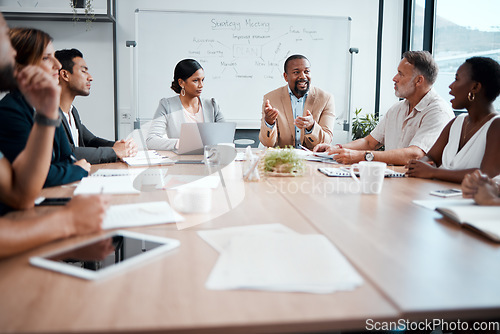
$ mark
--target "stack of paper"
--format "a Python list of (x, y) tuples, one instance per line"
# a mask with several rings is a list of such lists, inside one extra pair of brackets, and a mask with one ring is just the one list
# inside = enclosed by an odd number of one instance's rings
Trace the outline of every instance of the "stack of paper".
[(172, 160), (159, 154), (154, 150), (149, 150), (147, 151), (139, 151), (136, 156), (132, 157), (128, 157), (123, 159), (128, 165), (133, 166), (148, 166), (155, 165), (172, 164), (176, 162)]
[(108, 208), (102, 227), (104, 229), (123, 228), (127, 227), (142, 226), (158, 224), (179, 222), (185, 220), (182, 216), (172, 209), (168, 203), (163, 201), (158, 202), (138, 203), (134, 204), (114, 205)]
[(133, 187), (133, 178), (130, 176), (124, 175), (126, 176), (100, 177), (86, 177), (81, 180), (74, 192), (74, 195), (89, 194), (137, 194), (141, 191)]
[(271, 224), (199, 232), (200, 236), (221, 253), (206, 283), (207, 288), (216, 290), (239, 289), (247, 289), (319, 293), (330, 293), (343, 290), (352, 290), (362, 283), (362, 278), (324, 235), (300, 235), (279, 224)]
[(306, 160), (333, 164), (338, 164), (338, 163), (334, 158), (336, 154), (329, 155), (327, 152), (314, 152), (301, 145), (301, 149), (295, 149), (295, 152)]
[(138, 168), (136, 169), (101, 169), (90, 176), (82, 179), (80, 183), (75, 190), (74, 195), (83, 194), (139, 194), (142, 186), (153, 185), (157, 186), (160, 188), (164, 186), (164, 182), (168, 169), (166, 168)]

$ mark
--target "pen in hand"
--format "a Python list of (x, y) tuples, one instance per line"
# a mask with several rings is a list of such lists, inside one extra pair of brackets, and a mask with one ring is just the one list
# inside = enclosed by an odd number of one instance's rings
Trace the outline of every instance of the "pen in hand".
[(314, 152), (310, 150), (304, 146), (300, 144), (299, 143), (299, 147), (304, 150), (308, 152), (312, 153)]

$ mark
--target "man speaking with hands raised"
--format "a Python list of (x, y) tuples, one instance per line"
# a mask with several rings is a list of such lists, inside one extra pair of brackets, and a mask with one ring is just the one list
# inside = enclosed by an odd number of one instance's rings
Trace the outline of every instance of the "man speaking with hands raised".
[(304, 55), (292, 55), (284, 62), (284, 79), (289, 84), (267, 93), (264, 97), (263, 109), (259, 139), (262, 144), (268, 147), (280, 147), (291, 146), (298, 148), (300, 144), (311, 149), (318, 144), (325, 143), (330, 144), (332, 140), (332, 134), (335, 118), (333, 97), (320, 89), (311, 85), (310, 63)]

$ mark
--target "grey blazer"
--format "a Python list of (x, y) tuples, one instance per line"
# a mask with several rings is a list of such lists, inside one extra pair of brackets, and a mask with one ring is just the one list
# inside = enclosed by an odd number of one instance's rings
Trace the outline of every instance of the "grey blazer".
[[(161, 150), (173, 150), (177, 141), (180, 136), (180, 132), (181, 124), (186, 122), (181, 101), (179, 96), (167, 98), (160, 99), (159, 105), (150, 126), (146, 141), (148, 149)], [(201, 99), (204, 122), (224, 122), (224, 118), (215, 99)]]

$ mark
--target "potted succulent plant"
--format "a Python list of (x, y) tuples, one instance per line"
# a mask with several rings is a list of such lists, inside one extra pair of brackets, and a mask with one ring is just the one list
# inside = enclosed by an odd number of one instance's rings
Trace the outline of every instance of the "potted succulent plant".
[(306, 168), (304, 158), (298, 155), (292, 147), (288, 147), (283, 149), (268, 149), (265, 154), (261, 162), (262, 163), (261, 168), (266, 175), (271, 176), (300, 176), (304, 174)]

